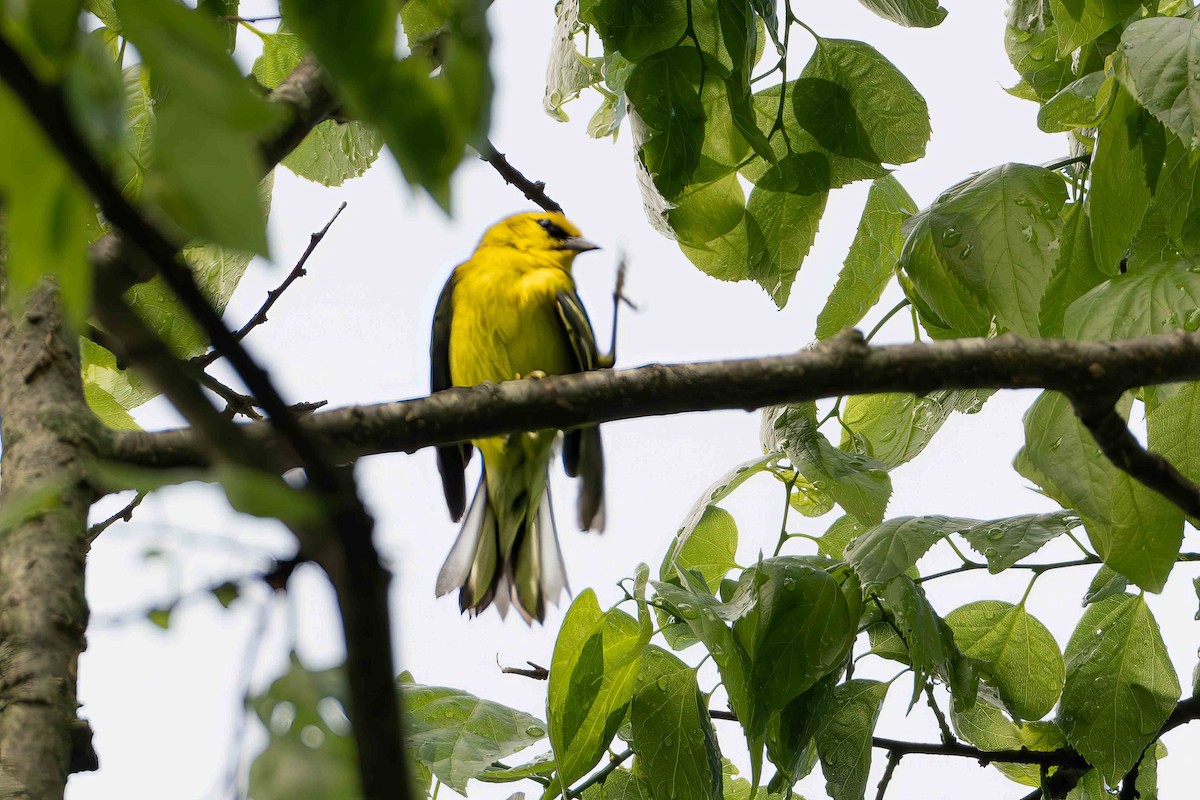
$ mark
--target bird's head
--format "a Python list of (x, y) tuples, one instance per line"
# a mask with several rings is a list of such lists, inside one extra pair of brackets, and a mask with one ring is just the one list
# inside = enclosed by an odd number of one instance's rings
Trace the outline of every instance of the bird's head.
[(501, 247), (512, 248), (529, 255), (543, 257), (568, 269), (576, 254), (600, 248), (583, 238), (578, 228), (560, 212), (537, 212), (520, 214), (509, 217), (492, 226), (484, 235), (479, 247)]

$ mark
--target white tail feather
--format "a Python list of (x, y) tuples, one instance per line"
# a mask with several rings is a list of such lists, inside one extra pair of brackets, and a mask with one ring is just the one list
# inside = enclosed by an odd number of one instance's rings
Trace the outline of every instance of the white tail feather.
[(562, 591), (569, 590), (565, 564), (558, 538), (552, 510), (549, 481), (548, 477), (539, 506), (536, 524), (537, 545), (541, 571), (540, 576), (541, 594), (545, 603), (556, 603)]
[(440, 597), (459, 589), (463, 586), (471, 570), (477, 550), (479, 536), (483, 528), (482, 523), (487, 504), (486, 497), (485, 480), (480, 480), (459, 534), (439, 573), (435, 588), (436, 596)]

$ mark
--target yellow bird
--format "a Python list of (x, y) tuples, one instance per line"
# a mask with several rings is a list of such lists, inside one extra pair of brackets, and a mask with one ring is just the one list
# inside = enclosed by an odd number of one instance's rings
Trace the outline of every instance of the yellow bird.
[[(431, 331), (431, 390), (486, 382), (571, 373), (603, 367), (589, 318), (576, 293), (571, 267), (578, 253), (596, 249), (561, 213), (523, 213), (503, 220), (487, 230), (471, 258), (454, 269), (439, 297)], [(553, 602), (568, 584), (551, 509), (548, 474), (556, 430), (540, 430), (437, 448), (438, 465), (451, 517), (456, 521), (467, 513), (458, 537), (437, 579), (437, 596), (458, 589), (460, 609), (478, 615), (494, 601), (503, 616), (511, 602), (527, 622), (544, 620), (546, 602)], [(565, 432), (561, 451), (567, 474), (581, 479), (577, 519), (582, 530), (603, 530), (603, 457), (599, 429), (593, 426)], [(482, 453), (483, 472), (468, 511), (464, 469), (475, 447)]]

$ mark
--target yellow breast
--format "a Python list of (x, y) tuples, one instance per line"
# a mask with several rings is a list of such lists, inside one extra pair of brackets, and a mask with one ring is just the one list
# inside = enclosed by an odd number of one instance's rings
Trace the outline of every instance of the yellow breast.
[(556, 306), (556, 295), (561, 291), (573, 291), (574, 285), (570, 274), (560, 267), (525, 263), (513, 258), (485, 258), (486, 254), (477, 252), (476, 256), (459, 267), (452, 300), (453, 304), (449, 349), (451, 378), (454, 385), (466, 386), (488, 381), (512, 380), (539, 370), (549, 375), (566, 373), (573, 368), (573, 358)]

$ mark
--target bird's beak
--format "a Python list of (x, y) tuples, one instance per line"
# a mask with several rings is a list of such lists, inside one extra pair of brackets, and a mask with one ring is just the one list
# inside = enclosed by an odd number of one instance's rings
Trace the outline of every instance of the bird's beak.
[(601, 249), (600, 246), (578, 236), (574, 236), (561, 241), (562, 248), (579, 253), (588, 251)]

